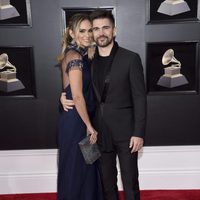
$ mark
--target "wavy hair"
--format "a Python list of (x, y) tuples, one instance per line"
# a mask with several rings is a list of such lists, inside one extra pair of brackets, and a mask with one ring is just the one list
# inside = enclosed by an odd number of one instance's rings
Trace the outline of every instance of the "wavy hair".
[[(65, 56), (65, 54), (67, 47), (73, 40), (74, 39), (70, 36), (69, 31), (72, 30), (76, 35), (79, 31), (80, 25), (82, 21), (86, 20), (91, 21), (89, 15), (88, 15), (85, 13), (78, 13), (76, 14), (75, 14), (70, 18), (68, 26), (66, 29), (62, 39), (62, 47), (60, 55), (58, 57), (58, 61), (60, 64), (63, 60)], [(92, 56), (94, 55), (90, 55), (91, 50), (92, 49), (88, 48), (89, 55), (87, 56), (90, 58), (94, 57)], [(77, 44), (78, 46), (80, 45), (78, 44)]]

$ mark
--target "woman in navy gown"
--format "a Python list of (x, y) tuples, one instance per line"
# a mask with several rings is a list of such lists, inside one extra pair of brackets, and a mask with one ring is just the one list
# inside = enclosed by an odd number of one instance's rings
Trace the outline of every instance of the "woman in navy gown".
[(90, 120), (92, 117), (94, 109), (94, 102), (92, 92), (90, 73), (90, 63), (88, 58), (93, 56), (88, 54), (92, 40), (92, 27), (88, 16), (84, 14), (75, 14), (71, 19), (63, 40), (62, 51), (59, 60), (61, 64), (63, 88), (67, 99), (73, 99), (76, 107), (68, 111), (63, 109), (59, 124), (59, 137), (58, 141), (59, 149), (58, 180), (58, 200), (101, 200), (101, 191), (99, 185), (99, 178), (96, 163), (89, 165), (86, 164), (81, 153), (78, 143), (88, 134), (90, 134), (90, 142), (95, 143), (97, 139), (97, 133), (93, 127)]

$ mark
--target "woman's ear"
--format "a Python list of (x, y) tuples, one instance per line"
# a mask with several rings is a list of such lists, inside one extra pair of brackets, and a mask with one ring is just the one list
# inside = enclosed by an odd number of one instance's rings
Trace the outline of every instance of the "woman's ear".
[(73, 31), (70, 29), (69, 30), (69, 35), (70, 35), (73, 40), (75, 36)]

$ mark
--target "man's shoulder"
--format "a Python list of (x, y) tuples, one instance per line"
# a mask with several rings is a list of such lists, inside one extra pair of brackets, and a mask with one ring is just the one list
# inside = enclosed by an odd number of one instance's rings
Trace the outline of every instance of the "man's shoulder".
[(134, 57), (140, 57), (138, 53), (127, 49), (120, 46), (119, 47), (118, 49), (120, 54), (126, 56), (131, 57), (129, 56)]

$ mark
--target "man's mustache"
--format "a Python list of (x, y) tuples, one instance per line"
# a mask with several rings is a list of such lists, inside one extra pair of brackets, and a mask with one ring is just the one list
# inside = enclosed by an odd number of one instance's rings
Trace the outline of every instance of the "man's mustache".
[(108, 40), (108, 37), (104, 35), (100, 36), (96, 39), (98, 39), (107, 38)]

